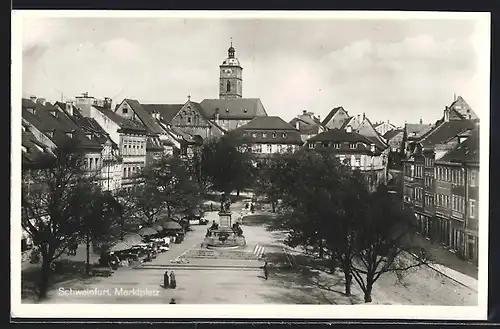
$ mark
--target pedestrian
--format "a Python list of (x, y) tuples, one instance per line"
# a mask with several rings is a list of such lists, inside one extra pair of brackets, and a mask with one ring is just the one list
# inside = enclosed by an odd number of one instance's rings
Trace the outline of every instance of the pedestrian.
[(164, 279), (163, 288), (166, 289), (170, 287), (169, 280), (169, 275), (168, 271), (165, 271), (164, 275)]
[(173, 289), (177, 288), (176, 287), (176, 281), (175, 274), (172, 270), (170, 273), (170, 287)]
[(176, 302), (174, 298), (171, 299), (169, 304), (176, 304)]
[(266, 261), (263, 267), (265, 280), (269, 280), (268, 279), (269, 272), (268, 265), (267, 261)]
[(210, 203), (210, 210), (212, 213), (213, 209), (213, 203)]
[(254, 206), (253, 202), (250, 206), (250, 210), (253, 215), (255, 208), (254, 210)]
[(245, 210), (248, 210), (249, 206), (249, 204), (247, 201), (245, 204)]

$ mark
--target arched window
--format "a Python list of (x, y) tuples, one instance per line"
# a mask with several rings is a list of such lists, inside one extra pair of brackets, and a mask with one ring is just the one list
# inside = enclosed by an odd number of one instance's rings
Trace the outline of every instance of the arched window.
[(230, 92), (231, 90), (231, 85), (230, 81), (227, 81), (227, 89), (226, 87), (227, 90), (225, 91)]

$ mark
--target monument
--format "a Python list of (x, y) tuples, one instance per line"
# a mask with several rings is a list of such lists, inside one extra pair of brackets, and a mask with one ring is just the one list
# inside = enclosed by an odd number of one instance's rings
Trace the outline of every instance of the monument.
[(219, 214), (219, 224), (213, 223), (211, 227), (207, 229), (207, 233), (205, 237), (204, 245), (208, 248), (234, 248), (244, 246), (246, 245), (246, 241), (243, 232), (238, 223), (232, 224), (232, 213), (230, 209), (231, 201), (225, 194), (222, 194)]

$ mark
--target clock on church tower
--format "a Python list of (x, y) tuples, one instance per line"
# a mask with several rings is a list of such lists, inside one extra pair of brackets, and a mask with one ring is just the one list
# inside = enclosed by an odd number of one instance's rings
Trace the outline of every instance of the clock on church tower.
[(219, 97), (221, 99), (237, 99), (242, 98), (242, 68), (239, 61), (235, 56), (235, 50), (233, 47), (231, 41), (231, 45), (228, 51), (228, 56), (223, 62), (220, 66), (220, 74)]

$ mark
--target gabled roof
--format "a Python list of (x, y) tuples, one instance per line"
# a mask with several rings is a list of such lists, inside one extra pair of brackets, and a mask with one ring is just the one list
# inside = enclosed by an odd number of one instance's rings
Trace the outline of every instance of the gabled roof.
[(263, 116), (259, 117), (256, 117), (246, 124), (237, 129), (244, 130), (288, 130), (297, 131), (295, 127), (291, 125), (278, 116)]
[(156, 122), (152, 117), (149, 112), (145, 110), (139, 101), (132, 99), (124, 99), (125, 102), (127, 102), (145, 126), (146, 127), (148, 132), (154, 134), (160, 134), (164, 133), (164, 131)]
[(322, 125), (326, 125), (333, 117), (337, 112), (341, 110), (344, 111), (346, 110), (341, 106), (339, 107), (333, 108), (325, 118), (322, 122)]
[[(62, 112), (57, 108), (48, 102), (44, 105), (39, 103), (35, 103), (27, 99), (23, 99), (22, 104), (22, 116), (50, 139), (58, 146), (69, 143), (75, 143), (80, 147), (85, 148), (100, 149), (103, 147), (94, 139), (89, 139), (85, 134), (81, 127), (77, 124), (64, 112)], [(31, 108), (35, 109), (35, 113), (33, 115), (28, 109)], [(72, 137), (67, 135), (72, 132)], [(53, 135), (51, 137), (50, 131)]]
[(448, 141), (453, 138), (459, 134), (468, 130), (471, 130), (477, 127), (477, 122), (473, 120), (451, 120), (453, 121), (444, 122), (430, 131), (426, 134), (420, 139), (417, 141), (425, 147), (432, 147), (438, 144), (442, 144)]
[[(314, 142), (330, 142), (337, 143), (341, 144), (339, 150), (360, 151), (370, 151), (370, 145), (374, 144), (377, 149), (377, 151), (381, 151), (385, 149), (385, 147), (379, 147), (375, 141), (367, 137), (355, 132), (347, 132), (341, 129), (331, 129), (317, 135), (309, 139), (306, 143)], [(345, 145), (345, 143), (362, 143), (366, 145), (358, 145), (356, 150), (351, 149), (349, 145)]]
[(47, 159), (48, 156), (53, 157), (54, 155), (50, 152), (48, 152), (47, 148), (40, 142), (36, 138), (33, 134), (29, 132), (23, 131), (22, 134), (22, 146), (26, 148), (22, 152), (22, 164), (28, 166), (36, 164), (42, 162)]
[(407, 132), (407, 136), (410, 138), (417, 138), (421, 137), (432, 129), (433, 129), (433, 125), (423, 124), (417, 124), (405, 123), (405, 128)]
[(93, 107), (109, 118), (111, 120), (121, 127), (121, 129), (126, 129), (143, 133), (147, 133), (146, 127), (132, 120), (123, 117), (119, 115), (113, 111), (107, 108), (94, 105)]
[(469, 137), (455, 148), (451, 150), (442, 157), (438, 162), (448, 162), (463, 163), (461, 162), (479, 164), (479, 154), (480, 150), (479, 137), (479, 128), (474, 128), (476, 129), (470, 131)]
[(450, 105), (450, 109), (454, 110), (457, 113), (464, 119), (469, 119), (474, 120), (479, 119), (479, 118), (466, 101), (460, 96), (458, 96), (454, 102)]
[(372, 128), (374, 133), (375, 133), (375, 136), (371, 136), (363, 135), (364, 136), (374, 143), (378, 148), (382, 149), (382, 150), (387, 148), (387, 145), (383, 138), (375, 128), (371, 122), (368, 117), (364, 116), (363, 120), (359, 127), (358, 127), (357, 131), (359, 134), (359, 129), (361, 126), (363, 122), (367, 122), (368, 126)]
[(404, 132), (403, 130), (395, 129), (396, 130), (391, 130), (386, 132), (383, 136), (384, 138), (388, 141), (400, 134)]
[(160, 115), (160, 121), (161, 121), (166, 124), (170, 124), (171, 121), (184, 105), (185, 104), (142, 104), (143, 108), (151, 115), (154, 111), (158, 112)]
[(320, 125), (321, 125), (317, 119), (318, 118), (313, 118), (316, 120), (305, 120), (300, 117), (296, 117), (288, 123), (294, 127), (295, 127), (297, 122), (298, 122), (303, 124), (299, 124), (299, 130), (301, 134), (310, 135), (319, 133)]
[(217, 111), (219, 115), (219, 118), (224, 120), (229, 119), (241, 119), (248, 120), (258, 116), (268, 116), (259, 98), (241, 98), (239, 99), (233, 99), (229, 100), (221, 99), (205, 99), (200, 104), (205, 117), (209, 119), (214, 119)]

